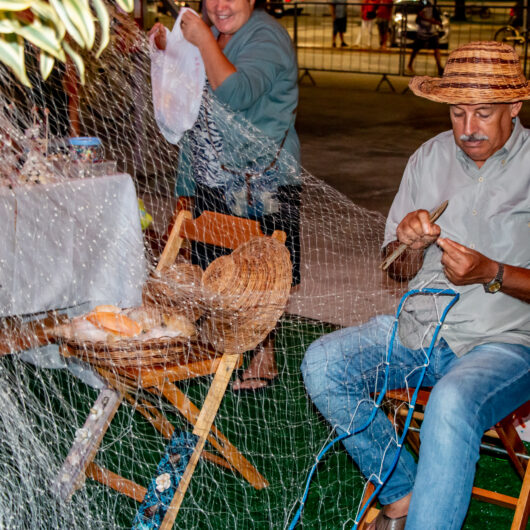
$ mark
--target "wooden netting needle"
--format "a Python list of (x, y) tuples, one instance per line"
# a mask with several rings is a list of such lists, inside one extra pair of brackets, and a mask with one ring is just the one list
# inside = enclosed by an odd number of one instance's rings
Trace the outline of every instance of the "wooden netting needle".
[[(381, 263), (380, 268), (383, 270), (387, 270), (390, 265), (408, 248), (407, 244), (402, 243)], [(448, 200), (446, 200), (435, 209), (430, 212), (430, 222), (433, 223), (439, 218), (448, 206)]]

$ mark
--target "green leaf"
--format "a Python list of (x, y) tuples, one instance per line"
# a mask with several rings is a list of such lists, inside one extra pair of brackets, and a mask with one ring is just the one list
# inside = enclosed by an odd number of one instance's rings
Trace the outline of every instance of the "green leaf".
[(133, 11), (134, 5), (134, 0), (116, 0), (116, 2), (120, 8), (129, 13)]
[(54, 9), (47, 3), (39, 0), (34, 0), (31, 5), (31, 11), (37, 16), (44, 22), (48, 21), (52, 23), (55, 28), (58, 40), (60, 41), (64, 38), (66, 31), (65, 25), (61, 20)]
[(46, 80), (50, 74), (53, 68), (55, 62), (54, 58), (43, 51), (41, 51), (39, 65), (41, 74), (43, 79)]
[(70, 57), (74, 63), (78, 71), (81, 83), (81, 84), (85, 84), (85, 68), (83, 60), (81, 56), (71, 48), (69, 44), (65, 41), (63, 44), (64, 49)]
[(20, 22), (17, 18), (10, 16), (10, 13), (5, 14), (0, 11), (0, 33), (4, 34), (15, 33), (21, 26)]
[(0, 35), (0, 61), (2, 62), (11, 69), (19, 80), (26, 86), (31, 88), (31, 84), (27, 76), (26, 72), (24, 56), (24, 42), (22, 38), (13, 34), (9, 35)]
[(60, 0), (48, 0), (64, 25), (68, 33), (75, 41), (80, 47), (85, 48), (85, 42), (76, 27), (72, 22), (69, 17), (63, 5)]
[(95, 31), (94, 18), (88, 3), (82, 0), (62, 0), (65, 9), (70, 19), (79, 31), (88, 49), (91, 49), (94, 43), (95, 37)]
[(57, 38), (56, 32), (54, 28), (46, 25), (43, 25), (40, 20), (36, 18), (32, 24), (23, 24), (20, 28), (16, 30), (16, 34), (20, 35), (43, 51), (61, 60), (65, 59), (64, 53), (61, 46), (61, 42)]
[(22, 11), (31, 7), (32, 1), (30, 0), (0, 0), (0, 11), (12, 12), (17, 11)]
[(110, 18), (107, 9), (103, 0), (92, 0), (92, 3), (98, 17), (99, 22), (101, 27), (101, 35), (100, 44), (98, 50), (96, 54), (96, 58), (100, 58), (99, 57), (108, 44), (110, 39)]

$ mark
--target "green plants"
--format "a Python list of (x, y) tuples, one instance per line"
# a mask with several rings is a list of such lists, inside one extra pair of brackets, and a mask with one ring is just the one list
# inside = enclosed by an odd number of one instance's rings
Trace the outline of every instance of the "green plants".
[[(79, 52), (85, 50), (92, 50), (97, 44), (96, 58), (100, 55), (109, 42), (110, 22), (107, 6), (103, 0), (0, 0), (0, 61), (12, 70), (21, 83), (29, 87), (31, 85), (26, 73), (25, 62), (26, 46), (31, 45), (39, 49), (39, 66), (41, 75), (45, 80), (49, 75), (56, 61), (65, 62), (70, 59), (76, 66), (81, 82), (84, 82), (84, 62)], [(133, 0), (115, 0), (119, 7), (130, 13), (133, 8)]]

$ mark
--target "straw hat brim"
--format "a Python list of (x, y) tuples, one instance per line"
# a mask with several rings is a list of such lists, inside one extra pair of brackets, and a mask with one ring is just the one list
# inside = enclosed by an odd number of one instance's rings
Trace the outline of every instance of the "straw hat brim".
[(256, 237), (241, 245), (230, 255), (218, 258), (211, 263), (204, 273), (202, 280), (204, 292), (210, 294), (206, 302), (211, 308), (201, 325), (201, 336), (218, 351), (236, 353), (242, 353), (256, 347), (272, 330), (283, 313), (288, 300), (292, 278), (292, 269), (289, 251), (283, 244), (270, 237)]
[(516, 87), (512, 86), (506, 87), (475, 83), (471, 84), (461, 83), (456, 83), (444, 78), (435, 78), (427, 76), (416, 76), (410, 80), (409, 87), (415, 95), (437, 102), (451, 104), (507, 103), (512, 103), (530, 99), (530, 84), (527, 82)]

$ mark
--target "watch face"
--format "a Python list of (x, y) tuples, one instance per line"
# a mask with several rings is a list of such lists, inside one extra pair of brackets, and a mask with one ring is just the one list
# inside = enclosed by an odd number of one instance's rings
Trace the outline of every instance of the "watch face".
[(490, 293), (495, 293), (499, 291), (501, 287), (501, 283), (498, 281), (496, 281), (487, 287)]

